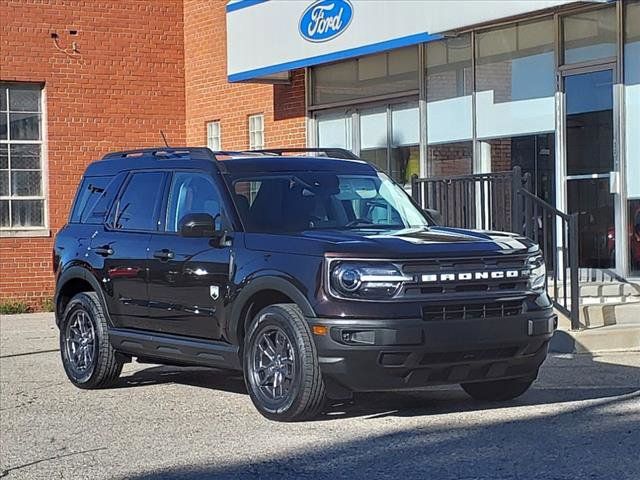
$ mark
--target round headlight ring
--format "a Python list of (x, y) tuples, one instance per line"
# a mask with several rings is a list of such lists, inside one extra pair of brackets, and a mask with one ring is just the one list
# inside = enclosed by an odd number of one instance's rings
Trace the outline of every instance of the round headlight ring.
[(352, 266), (346, 265), (342, 265), (336, 270), (335, 275), (337, 282), (339, 287), (346, 292), (354, 292), (358, 290), (362, 284), (360, 271), (356, 268)]

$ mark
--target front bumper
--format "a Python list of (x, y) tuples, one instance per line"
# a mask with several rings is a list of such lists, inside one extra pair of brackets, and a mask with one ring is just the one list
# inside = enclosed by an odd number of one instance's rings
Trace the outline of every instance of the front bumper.
[[(322, 371), (332, 391), (384, 391), (416, 388), (429, 385), (450, 384), (523, 377), (535, 378), (538, 369), (546, 357), (548, 343), (557, 325), (557, 318), (552, 308), (511, 317), (475, 320), (425, 321), (421, 319), (356, 320), (308, 318), (310, 325), (328, 327), (328, 335), (314, 335)], [(359, 343), (348, 343), (355, 338)]]

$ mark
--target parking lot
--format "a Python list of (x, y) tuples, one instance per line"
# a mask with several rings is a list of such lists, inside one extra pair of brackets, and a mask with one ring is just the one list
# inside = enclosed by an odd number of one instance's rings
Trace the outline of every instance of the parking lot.
[(2, 317), (0, 359), (0, 477), (53, 479), (250, 478), (404, 478), (461, 479), (502, 478), (571, 479), (577, 478), (636, 479), (640, 477), (640, 352), (587, 356), (550, 356), (532, 390), (519, 399), (501, 405), (473, 403), (458, 387), (407, 393), (358, 395), (352, 405), (333, 405), (316, 421), (298, 424), (273, 423), (261, 417), (252, 406), (240, 376), (207, 369), (128, 364), (116, 389), (82, 392), (68, 382), (60, 365), (56, 331), (51, 313)]

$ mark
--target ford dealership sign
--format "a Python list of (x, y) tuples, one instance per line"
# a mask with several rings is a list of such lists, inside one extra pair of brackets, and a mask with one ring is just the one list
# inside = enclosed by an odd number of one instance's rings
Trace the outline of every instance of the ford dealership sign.
[(332, 39), (341, 34), (349, 25), (353, 16), (353, 8), (351, 4), (348, 0), (319, 0), (310, 5), (303, 13), (300, 19), (299, 27), (299, 31), (302, 37), (311, 42), (324, 42)]

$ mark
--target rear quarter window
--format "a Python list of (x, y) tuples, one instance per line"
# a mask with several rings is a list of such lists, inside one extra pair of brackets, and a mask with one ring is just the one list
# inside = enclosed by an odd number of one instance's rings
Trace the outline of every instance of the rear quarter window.
[(81, 223), (98, 224), (103, 223), (105, 217), (113, 200), (118, 192), (124, 178), (125, 174), (121, 174), (114, 176), (104, 176), (84, 177), (78, 190), (70, 218), (70, 223)]

